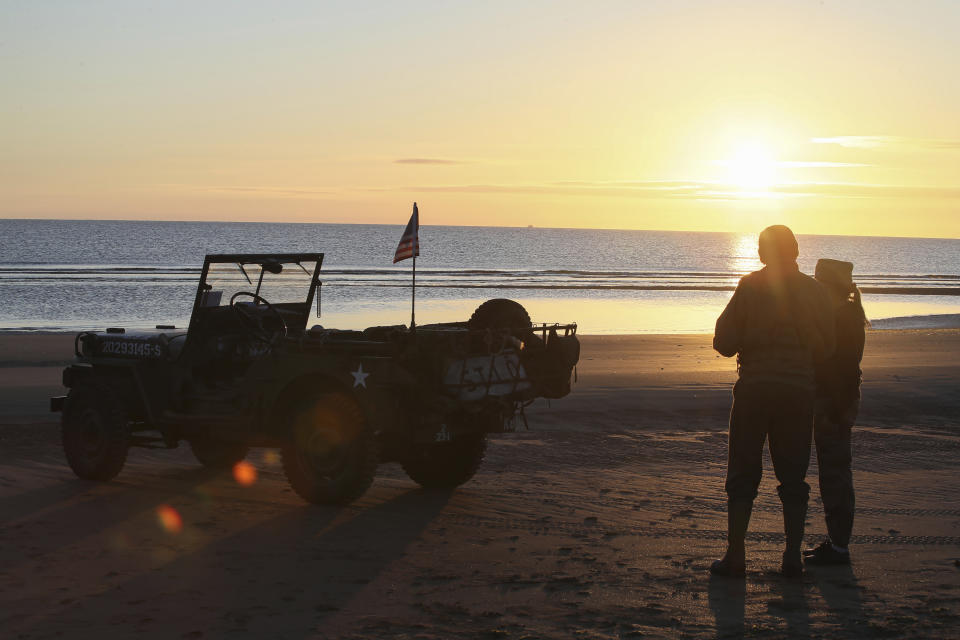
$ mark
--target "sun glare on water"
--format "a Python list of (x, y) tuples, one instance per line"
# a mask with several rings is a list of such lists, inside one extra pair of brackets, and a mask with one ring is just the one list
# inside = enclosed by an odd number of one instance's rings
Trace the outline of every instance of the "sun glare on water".
[(765, 145), (759, 143), (751, 142), (741, 144), (721, 163), (726, 171), (726, 181), (732, 185), (744, 190), (760, 192), (768, 191), (776, 182), (776, 164), (773, 155)]

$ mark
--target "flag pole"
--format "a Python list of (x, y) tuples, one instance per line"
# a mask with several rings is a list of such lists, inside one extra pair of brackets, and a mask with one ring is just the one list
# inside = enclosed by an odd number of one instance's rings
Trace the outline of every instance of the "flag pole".
[(412, 286), (411, 309), (411, 331), (415, 331), (416, 326), (415, 323), (415, 299), (416, 277), (416, 253), (412, 257)]

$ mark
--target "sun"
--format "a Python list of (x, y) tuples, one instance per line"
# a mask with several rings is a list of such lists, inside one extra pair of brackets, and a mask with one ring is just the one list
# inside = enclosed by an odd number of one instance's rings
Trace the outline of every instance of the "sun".
[(726, 181), (744, 190), (755, 191), (768, 191), (776, 182), (776, 163), (773, 156), (768, 147), (760, 143), (754, 142), (747, 142), (739, 144), (730, 156), (720, 164), (726, 169)]

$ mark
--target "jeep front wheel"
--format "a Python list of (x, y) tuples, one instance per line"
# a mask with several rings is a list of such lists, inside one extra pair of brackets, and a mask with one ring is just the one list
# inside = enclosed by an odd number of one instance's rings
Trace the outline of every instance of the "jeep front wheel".
[(479, 468), (485, 454), (487, 441), (485, 434), (472, 434), (463, 436), (451, 442), (434, 443), (415, 445), (401, 463), (402, 467), (410, 478), (425, 488), (447, 488), (459, 486), (472, 478)]
[(126, 412), (111, 390), (105, 385), (88, 382), (72, 388), (67, 396), (61, 420), (62, 445), (69, 465), (78, 477), (91, 480), (108, 481), (118, 475), (125, 463), (129, 447), (130, 436)]
[(342, 392), (323, 392), (301, 403), (292, 414), (289, 436), (281, 451), (284, 472), (293, 490), (308, 502), (319, 504), (347, 504), (362, 495), (370, 486), (375, 475), (378, 462), (377, 444), (373, 433), (367, 428), (360, 408), (354, 399)]

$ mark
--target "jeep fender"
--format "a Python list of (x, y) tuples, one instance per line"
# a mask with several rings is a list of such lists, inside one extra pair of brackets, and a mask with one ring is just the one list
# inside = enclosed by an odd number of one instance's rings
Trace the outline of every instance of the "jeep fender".
[(389, 358), (347, 356), (324, 362), (319, 368), (315, 359), (305, 362), (303, 366), (287, 370), (282, 382), (267, 388), (263, 397), (264, 414), (262, 422), (265, 430), (274, 435), (282, 435), (288, 423), (291, 409), (297, 405), (298, 399), (322, 391), (339, 391), (349, 395), (355, 399), (363, 412), (366, 423), (375, 431), (393, 428), (402, 418), (400, 410), (400, 398), (409, 384), (413, 384), (412, 378)]

